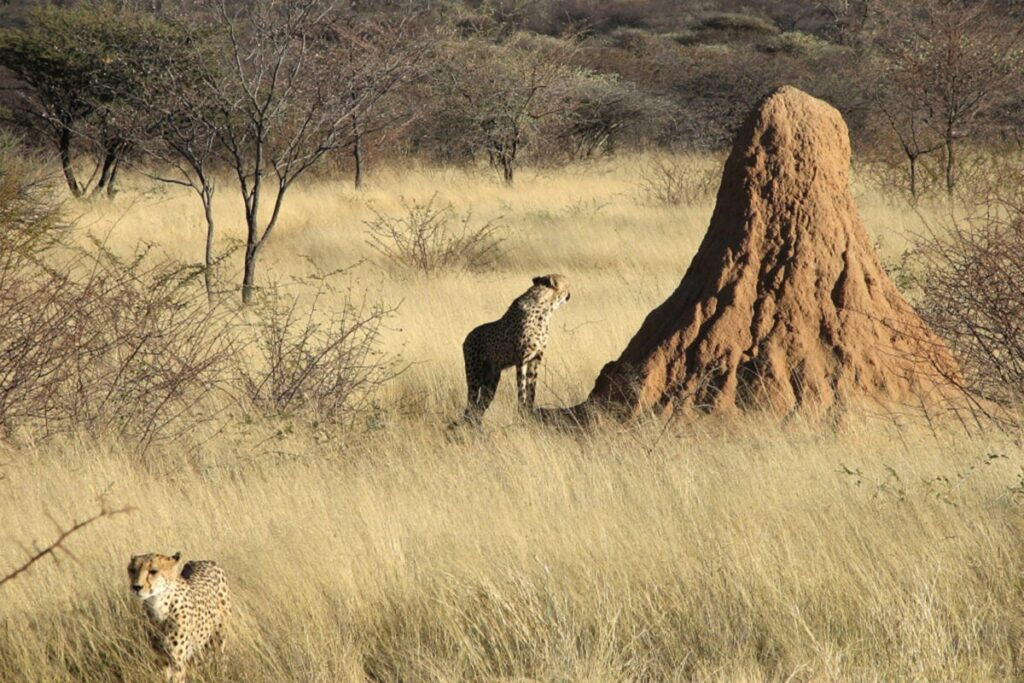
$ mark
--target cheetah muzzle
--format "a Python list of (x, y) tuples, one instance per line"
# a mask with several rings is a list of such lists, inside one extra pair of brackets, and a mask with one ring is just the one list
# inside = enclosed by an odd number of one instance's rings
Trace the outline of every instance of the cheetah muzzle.
[(499, 320), (478, 326), (468, 334), (463, 344), (463, 351), (468, 392), (467, 406), (463, 418), (464, 422), (479, 424), (495, 395), (503, 370), (516, 366), (518, 407), (522, 414), (533, 415), (538, 368), (549, 339), (549, 321), (555, 310), (570, 299), (568, 279), (564, 275), (550, 274), (533, 278), (533, 286), (513, 301), (509, 308)]

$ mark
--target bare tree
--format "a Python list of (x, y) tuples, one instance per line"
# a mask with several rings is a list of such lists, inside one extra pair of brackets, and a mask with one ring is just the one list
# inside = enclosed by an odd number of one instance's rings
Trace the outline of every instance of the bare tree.
[[(210, 22), (212, 38), (221, 41), (214, 49), (204, 49), (198, 70), (204, 108), (203, 121), (216, 138), (216, 147), (236, 178), (244, 206), (246, 227), (242, 289), (243, 303), (251, 302), (258, 257), (277, 224), (288, 188), (329, 152), (353, 144), (353, 121), (402, 81), (411, 65), (394, 34), (362, 33), (349, 30), (336, 3), (330, 0), (259, 0), (237, 7), (226, 0), (212, 0), (212, 12), (203, 19)], [(340, 49), (351, 49), (351, 45), (379, 49), (379, 59), (347, 63), (338, 59)], [(269, 212), (262, 207), (263, 200), (269, 201)]]
[(554, 92), (564, 105), (563, 110), (544, 124), (545, 148), (563, 149), (568, 159), (590, 158), (600, 153), (613, 153), (623, 139), (656, 138), (660, 131), (666, 128), (672, 113), (670, 104), (663, 98), (652, 96), (638, 88), (635, 84), (612, 75), (599, 74), (578, 69), (571, 77), (563, 80), (555, 86)]
[(194, 191), (202, 203), (206, 227), (204, 257), (204, 283), (208, 298), (212, 301), (214, 296), (213, 270), (214, 262), (215, 217), (213, 210), (213, 202), (216, 185), (213, 169), (217, 157), (217, 133), (195, 107), (201, 106), (201, 99), (186, 101), (179, 102), (182, 106), (174, 115), (164, 119), (154, 145), (147, 146), (150, 156), (164, 162), (175, 171), (176, 175), (150, 174), (158, 180), (187, 187)]
[(141, 76), (139, 85), (117, 112), (120, 117), (133, 120), (131, 126), (125, 126), (131, 144), (150, 160), (158, 163), (156, 169), (142, 168), (143, 173), (159, 181), (188, 188), (195, 192), (203, 206), (206, 229), (204, 256), (204, 285), (211, 303), (214, 295), (213, 279), (215, 223), (213, 202), (216, 186), (215, 169), (219, 160), (220, 146), (216, 127), (218, 113), (213, 108), (209, 90), (200, 77), (202, 65), (211, 63), (209, 35), (187, 24), (175, 22), (171, 30), (162, 35), (158, 49), (161, 59), (135, 64)]
[(512, 185), (520, 152), (535, 136), (541, 121), (566, 110), (566, 102), (555, 93), (555, 85), (571, 77), (572, 72), (567, 65), (577, 45), (571, 40), (546, 40), (540, 43), (518, 34), (496, 44), (477, 38), (446, 45), (435, 80), (440, 100), (447, 116), (458, 118), (473, 147), (483, 147), (491, 163), (500, 169), (505, 182)]
[(881, 116), (884, 120), (886, 129), (893, 135), (907, 163), (909, 189), (912, 200), (916, 200), (919, 193), (919, 162), (923, 157), (943, 149), (944, 143), (930, 124), (930, 120), (926, 111), (915, 102), (900, 95), (906, 86), (900, 83), (903, 74), (897, 72), (883, 75), (883, 79), (889, 78), (889, 88), (879, 89), (883, 93), (876, 102), (876, 107), (881, 110)]
[[(371, 136), (382, 133), (413, 118), (414, 113), (389, 96), (398, 86), (405, 85), (426, 73), (430, 62), (429, 53), (432, 43), (440, 37), (427, 12), (399, 2), (398, 8), (380, 8), (370, 12), (349, 11), (336, 23), (334, 55), (340, 67), (351, 76), (348, 81), (348, 94), (353, 111), (351, 118), (351, 151), (354, 168), (354, 187), (362, 187), (366, 171), (365, 140)], [(405, 68), (389, 69), (395, 81), (376, 95), (362, 91), (368, 87), (379, 88), (379, 84), (362, 76), (378, 73), (397, 58), (405, 62)]]
[(827, 17), (829, 31), (840, 44), (856, 46), (860, 46), (864, 43), (872, 17), (878, 12), (878, 8), (881, 4), (881, 0), (816, 0), (813, 6)]
[[(896, 5), (888, 9), (883, 22), (888, 31), (881, 42), (891, 63), (889, 84), (895, 89), (893, 97), (901, 102), (904, 138), (909, 140), (909, 130), (916, 140), (922, 125), (929, 127), (940, 140), (945, 155), (944, 167), (946, 193), (952, 194), (956, 188), (957, 150), (960, 141), (976, 133), (986, 114), (999, 106), (1009, 92), (1019, 87), (1021, 50), (1024, 27), (1020, 23), (1002, 21), (990, 2), (970, 3), (946, 0), (927, 0)], [(925, 149), (929, 146), (912, 141), (912, 149)]]

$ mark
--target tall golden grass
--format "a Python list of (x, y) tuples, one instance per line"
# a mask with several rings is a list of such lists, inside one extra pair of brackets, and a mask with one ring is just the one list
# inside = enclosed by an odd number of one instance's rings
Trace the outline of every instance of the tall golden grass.
[[(157, 445), (141, 460), (121, 442), (86, 437), (9, 445), (0, 456), (0, 570), (22, 563), (31, 543), (51, 539), (54, 523), (95, 513), (98, 498), (136, 507), (134, 514), (102, 521), (66, 542), (78, 560), (44, 561), (0, 589), (0, 681), (150, 681), (160, 675), (143, 636), (143, 609), (127, 593), (125, 565), (133, 553), (182, 550), (188, 558), (217, 560), (229, 574), (239, 605), (239, 623), (227, 656), (200, 669), (201, 680), (960, 680), (1019, 679), (1024, 557), (1024, 451), (1007, 436), (927, 429), (892, 415), (865, 417), (833, 430), (799, 422), (775, 424), (756, 417), (696, 421), (667, 428), (653, 421), (577, 434), (554, 433), (516, 419), (512, 383), (506, 379), (481, 431), (453, 437), (444, 425), (463, 408), (460, 342), (470, 327), (498, 316), (536, 273), (563, 272), (574, 282), (574, 299), (557, 313), (538, 391), (541, 404), (569, 404), (586, 396), (601, 365), (618, 354), (646, 313), (673, 290), (705, 231), (713, 200), (691, 207), (647, 206), (634, 183), (642, 156), (522, 175), (514, 189), (501, 186), (489, 173), (425, 168), (383, 169), (358, 194), (342, 181), (309, 183), (296, 191), (266, 252), (260, 278), (284, 278), (354, 264), (353, 283), (401, 306), (384, 342), (411, 365), (381, 396), (383, 418), (369, 431), (337, 439), (309, 424), (226, 419), (224, 428), (191, 453)], [(500, 216), (508, 226), (507, 253), (492, 272), (423, 278), (381, 261), (365, 242), (364, 219), (399, 207), (398, 197), (425, 199), (433, 194), (485, 220)], [(173, 258), (201, 260), (202, 221), (193, 197), (138, 181), (114, 202), (79, 206), (78, 231), (96, 233), (115, 249), (151, 240)], [(857, 193), (864, 219), (885, 254), (897, 256), (915, 217), (865, 189)], [(225, 179), (216, 212), (226, 240), (241, 234), (240, 208)], [(217, 272), (222, 283), (237, 283), (231, 260)]]

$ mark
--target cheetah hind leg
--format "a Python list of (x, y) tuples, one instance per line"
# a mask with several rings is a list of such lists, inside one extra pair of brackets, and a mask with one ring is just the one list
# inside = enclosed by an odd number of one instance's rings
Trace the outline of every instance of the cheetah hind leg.
[(500, 380), (501, 371), (489, 364), (483, 364), (475, 367), (467, 367), (468, 404), (463, 418), (465, 422), (479, 426), (483, 416), (493, 400), (497, 390)]

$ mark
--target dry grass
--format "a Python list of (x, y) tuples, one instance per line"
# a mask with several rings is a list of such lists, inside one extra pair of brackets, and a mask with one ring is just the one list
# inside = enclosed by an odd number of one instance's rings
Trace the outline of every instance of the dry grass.
[[(809, 425), (703, 421), (666, 431), (654, 423), (572, 437), (517, 423), (508, 378), (482, 432), (453, 440), (443, 425), (463, 407), (460, 340), (473, 325), (497, 317), (536, 273), (564, 272), (574, 280), (574, 299), (557, 314), (541, 378), (540, 403), (567, 404), (585, 397), (601, 365), (617, 354), (648, 311), (674, 288), (705, 230), (712, 206), (655, 207), (638, 198), (635, 177), (642, 158), (523, 176), (512, 190), (485, 174), (429, 169), (380, 172), (358, 196), (343, 183), (310, 184), (295, 193), (267, 250), (262, 277), (308, 274), (306, 255), (327, 270), (367, 259), (353, 271), (357, 282), (402, 305), (385, 342), (414, 365), (388, 388), (384, 420), (374, 431), (339, 441), (308, 426), (234, 422), (195, 453), (155, 448), (141, 464), (118, 443), (75, 440), (18, 446), (0, 454), (0, 570), (26, 558), (17, 542), (46, 541), (54, 532), (42, 510), (63, 521), (92, 513), (98, 496), (139, 510), (67, 541), (79, 562), (42, 562), (0, 590), (0, 681), (154, 680), (157, 674), (141, 635), (142, 610), (126, 592), (124, 569), (130, 554), (152, 550), (220, 561), (232, 580), (243, 617), (227, 659), (203, 669), (204, 680), (681, 680), (940, 680), (1013, 679), (1021, 677), (1024, 450), (997, 435), (934, 434), (887, 419), (851, 423), (838, 434)], [(508, 255), (485, 275), (447, 274), (428, 279), (388, 270), (364, 241), (369, 208), (399, 209), (399, 195), (424, 200), (433, 195), (484, 220), (500, 215), (509, 227)], [(151, 239), (173, 256), (196, 262), (202, 257), (199, 213), (188, 195), (156, 193), (141, 185), (109, 205), (84, 206), (81, 224), (120, 249)], [(911, 215), (866, 192), (859, 197), (867, 224), (885, 250), (897, 254)], [(242, 223), (225, 183), (217, 212), (227, 234), (238, 235)], [(234, 259), (219, 277), (235, 282)]]

